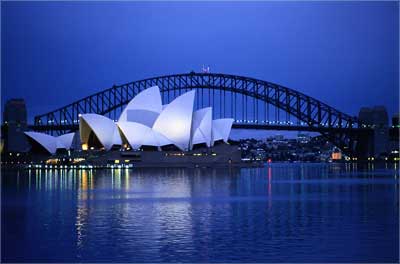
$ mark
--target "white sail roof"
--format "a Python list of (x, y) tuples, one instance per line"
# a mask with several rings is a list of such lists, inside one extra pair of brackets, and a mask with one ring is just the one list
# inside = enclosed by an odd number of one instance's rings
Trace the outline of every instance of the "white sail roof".
[(192, 146), (195, 144), (206, 143), (207, 146), (210, 147), (212, 142), (212, 110), (211, 106), (206, 108), (200, 109), (196, 111), (193, 113), (191, 142)]
[[(137, 110), (133, 109), (134, 110), (127, 110), (126, 115), (127, 113), (127, 120), (125, 121), (140, 123), (149, 127), (152, 127), (159, 115), (159, 113), (154, 112), (146, 110), (136, 109)], [(124, 121), (119, 121), (122, 122), (126, 122)]]
[[(139, 121), (144, 119), (136, 119), (141, 117), (140, 116), (136, 110), (140, 110), (146, 112), (151, 112), (146, 114), (149, 118), (153, 119), (153, 124), (155, 120), (154, 115), (158, 116), (158, 115), (162, 110), (162, 104), (160, 91), (158, 86), (154, 86), (144, 90), (135, 96), (127, 105), (121, 114), (119, 118), (118, 122), (124, 122), (129, 121), (143, 123)], [(150, 121), (145, 118), (145, 122), (147, 123)]]
[(56, 153), (57, 148), (58, 149), (67, 149), (67, 150), (71, 148), (73, 138), (75, 134), (76, 133), (70, 133), (66, 134), (56, 137), (43, 133), (35, 132), (24, 132), (27, 136), (34, 140), (44, 148), (50, 153), (52, 154)]
[(159, 133), (153, 130), (152, 128), (139, 123), (131, 122), (118, 122), (118, 126), (124, 137), (125, 137), (129, 144), (133, 149), (139, 149), (142, 145), (155, 146), (159, 147), (167, 145), (172, 144), (171, 141)]
[[(105, 149), (109, 150), (114, 145), (120, 145), (122, 141), (121, 137), (133, 148), (137, 149), (144, 145), (154, 146), (158, 147), (173, 144), (182, 150), (190, 150), (194, 144), (206, 143), (208, 147), (213, 145), (214, 141), (221, 140), (228, 141), (229, 135), (232, 127), (233, 119), (222, 119), (212, 120), (212, 107), (200, 109), (193, 113), (195, 90), (188, 92), (178, 97), (168, 104), (162, 105), (160, 92), (158, 87), (154, 86), (143, 91), (130, 101), (122, 113), (117, 124), (112, 120), (106, 117), (95, 114), (85, 114), (80, 117), (80, 135), (82, 143), (88, 143), (90, 134), (92, 130)], [(60, 146), (66, 143), (59, 143)]]
[(52, 154), (56, 153), (57, 145), (56, 138), (50, 135), (42, 133), (34, 132), (24, 132), (25, 134), (26, 135), (35, 141), (48, 151), (48, 152)]
[(160, 114), (153, 126), (153, 129), (163, 135), (168, 139), (175, 145), (182, 150), (186, 150), (189, 149), (189, 144), (191, 133), (191, 128), (193, 109), (195, 92), (194, 90), (186, 93), (178, 97), (165, 107), (165, 108)]
[(118, 126), (123, 135), (133, 149), (136, 149), (141, 148), (139, 147), (143, 145), (143, 138), (146, 133), (150, 133), (151, 129), (151, 128), (139, 123), (131, 122), (118, 122)]
[(160, 133), (152, 129), (150, 133), (144, 135), (143, 141), (143, 145), (154, 146), (160, 147), (165, 146), (171, 144), (173, 144), (170, 140)]
[(56, 138), (57, 142), (57, 148), (61, 148), (70, 149), (72, 144), (75, 133), (70, 133), (66, 134), (59, 136)]
[(227, 143), (232, 126), (234, 119), (230, 118), (226, 118), (224, 119), (217, 119), (212, 121), (212, 137), (213, 143), (218, 140), (222, 140)]
[(80, 127), (79, 125), (80, 132), (81, 142), (87, 144), (89, 139), (90, 132), (93, 131), (96, 136), (105, 149), (108, 150), (114, 145), (121, 145), (121, 139), (120, 139), (116, 124), (115, 125), (114, 121), (104, 116), (96, 114), (84, 114), (80, 116)]
[(113, 137), (112, 141), (112, 145), (122, 145), (122, 141), (121, 136), (118, 129), (117, 125), (114, 123), (115, 125)]

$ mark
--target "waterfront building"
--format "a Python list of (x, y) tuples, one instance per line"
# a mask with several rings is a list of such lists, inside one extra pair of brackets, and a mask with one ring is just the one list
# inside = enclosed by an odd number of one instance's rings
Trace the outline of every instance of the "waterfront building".
[(399, 156), (399, 136), (400, 132), (399, 115), (397, 112), (392, 118), (392, 127), (393, 128), (389, 129), (389, 156), (395, 156), (397, 159)]
[(388, 125), (389, 120), (387, 112), (385, 106), (376, 106), (371, 108), (365, 107), (361, 108), (359, 114), (359, 119), (363, 124), (364, 127), (368, 127), (374, 129), (374, 136), (373, 153), (375, 153), (375, 158), (382, 154), (386, 154), (388, 152), (389, 142), (389, 123)]
[(23, 132), (27, 129), (27, 112), (25, 102), (23, 99), (11, 99), (6, 102), (3, 115), (2, 137), (4, 151), (9, 152), (24, 152), (28, 150), (29, 146)]
[(392, 117), (392, 127), (396, 128), (400, 128), (399, 117), (400, 114), (398, 113), (396, 114)]
[[(86, 148), (102, 148), (109, 150), (114, 146), (125, 146), (131, 149), (138, 149), (142, 147), (148, 147), (158, 150), (165, 148), (176, 148), (183, 151), (187, 151), (193, 149), (196, 145), (203, 144), (208, 147), (212, 146), (215, 142), (221, 140), (227, 143), (233, 121), (233, 119), (222, 119), (212, 120), (212, 108), (209, 107), (193, 111), (195, 95), (195, 91), (190, 91), (177, 97), (173, 101), (166, 105), (162, 105), (161, 95), (158, 87), (154, 86), (143, 91), (133, 98), (124, 109), (116, 123), (106, 117), (95, 114), (84, 114), (80, 116), (80, 132), (82, 144)], [(91, 140), (91, 137), (96, 139)]]
[(30, 143), (32, 147), (33, 151), (40, 152), (47, 152), (51, 154), (55, 154), (59, 150), (70, 150), (72, 145), (73, 140), (75, 133), (69, 133), (56, 137), (47, 134), (35, 132), (25, 132), (26, 137), (27, 136)]
[[(195, 91), (190, 91), (181, 95), (168, 104), (163, 105), (159, 88), (155, 86), (141, 92), (130, 101), (122, 112), (117, 122), (101, 115), (90, 113), (80, 114), (79, 133), (82, 150), (89, 150), (102, 149), (108, 151), (114, 149), (135, 150), (146, 148), (157, 150), (171, 150), (190, 151), (199, 146), (211, 147), (217, 142), (221, 141), (227, 143), (234, 119), (228, 118), (212, 120), (212, 107), (206, 107), (193, 112), (195, 95)], [(34, 132), (26, 132), (28, 137), (52, 154), (61, 148), (70, 149), (75, 133), (71, 133), (58, 137), (53, 137), (45, 134)]]

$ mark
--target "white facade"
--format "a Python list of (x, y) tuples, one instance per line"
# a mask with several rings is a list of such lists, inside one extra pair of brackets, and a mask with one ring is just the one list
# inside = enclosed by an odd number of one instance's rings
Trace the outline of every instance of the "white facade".
[[(84, 150), (91, 147), (90, 137), (93, 133), (95, 137), (105, 150), (109, 150), (115, 145), (129, 144), (134, 149), (138, 149), (143, 146), (149, 146), (162, 147), (168, 145), (173, 145), (182, 150), (191, 150), (195, 144), (205, 144), (209, 147), (213, 146), (214, 142), (220, 140), (227, 142), (233, 122), (232, 118), (212, 120), (212, 107), (207, 107), (193, 112), (195, 95), (195, 91), (193, 90), (181, 95), (168, 104), (163, 105), (160, 92), (156, 85), (141, 92), (129, 102), (121, 114), (117, 123), (104, 116), (90, 113), (80, 115), (79, 129), (80, 139)], [(40, 144), (51, 153), (55, 153), (58, 148), (70, 149), (73, 139), (73, 133), (60, 136), (56, 138), (45, 134), (34, 132), (26, 132), (26, 134)]]
[(118, 122), (124, 122), (128, 121), (141, 123), (147, 125), (154, 122), (163, 109), (162, 103), (161, 96), (158, 86), (154, 86), (144, 90), (135, 96), (127, 105), (121, 114), (119, 118)]
[(215, 141), (222, 140), (227, 143), (234, 119), (230, 118), (226, 118), (224, 119), (217, 119), (212, 121), (212, 139), (214, 145)]
[(177, 147), (182, 150), (188, 150), (190, 141), (191, 131), (192, 118), (194, 103), (195, 91), (190, 91), (178, 97), (166, 106), (157, 119), (154, 124), (153, 129), (163, 135), (173, 143)]
[(69, 150), (71, 147), (73, 138), (75, 134), (76, 133), (70, 133), (62, 135), (58, 137), (55, 137), (44, 133), (32, 132), (25, 132), (25, 135), (35, 141), (39, 144), (50, 153), (52, 154), (56, 153), (57, 149), (65, 149)]
[(80, 116), (80, 123), (79, 127), (81, 143), (88, 145), (89, 141), (89, 137), (92, 131), (94, 133), (99, 141), (106, 150), (110, 150), (113, 145), (121, 145), (121, 139), (119, 135), (118, 129), (114, 121), (104, 116), (99, 115), (95, 114), (84, 114)]
[(118, 126), (123, 136), (128, 142), (133, 149), (137, 149), (144, 145), (147, 146), (154, 146), (159, 147), (167, 145), (172, 144), (170, 141), (161, 134), (155, 131), (150, 127), (138, 123), (132, 122), (118, 122)]
[(191, 145), (199, 144), (204, 143), (209, 147), (212, 145), (212, 110), (211, 106), (206, 108), (200, 109), (194, 112), (193, 115), (192, 132), (192, 136)]
[(69, 133), (56, 137), (58, 145), (57, 148), (61, 148), (70, 149), (72, 145), (73, 140), (75, 135), (75, 133)]

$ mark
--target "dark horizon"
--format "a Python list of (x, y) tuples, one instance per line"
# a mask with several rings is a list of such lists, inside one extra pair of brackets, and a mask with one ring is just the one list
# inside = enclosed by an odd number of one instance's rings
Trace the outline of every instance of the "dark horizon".
[(399, 29), (398, 2), (360, 2), (322, 3), (318, 2), (286, 3), (273, 2), (257, 3), (151, 3), (126, 2), (120, 3), (2, 2), (2, 111), (6, 100), (13, 98), (25, 98), (28, 111), (28, 122), (32, 122), (34, 116), (48, 112), (116, 84), (121, 84), (150, 77), (201, 70), (203, 64), (211, 66), (211, 72), (242, 75), (273, 82), (297, 90), (324, 102), (348, 114), (356, 116), (360, 108), (366, 106), (385, 105), (390, 118), (399, 111), (399, 62)]

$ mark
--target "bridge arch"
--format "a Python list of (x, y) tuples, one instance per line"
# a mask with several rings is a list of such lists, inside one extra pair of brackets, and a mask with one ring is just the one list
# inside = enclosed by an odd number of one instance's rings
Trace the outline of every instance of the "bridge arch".
[[(278, 84), (257, 79), (242, 76), (216, 73), (192, 73), (168, 75), (149, 78), (112, 87), (81, 99), (58, 109), (35, 117), (35, 127), (40, 130), (63, 133), (67, 130), (77, 126), (80, 114), (87, 113), (94, 113), (111, 116), (119, 111), (139, 92), (149, 87), (157, 85), (162, 93), (164, 99), (171, 100), (171, 93), (174, 98), (184, 92), (195, 89), (202, 93), (205, 91), (209, 93), (206, 97), (211, 105), (211, 94), (216, 92), (220, 93), (219, 98), (220, 102), (219, 107), (226, 106), (227, 92), (232, 100), (228, 103), (232, 111), (227, 115), (225, 110), (219, 112), (220, 117), (234, 117), (236, 125), (245, 123), (251, 120), (236, 117), (239, 104), (242, 109), (240, 113), (244, 118), (244, 110), (247, 116), (247, 99), (251, 97), (259, 110), (258, 103), (262, 102), (261, 107), (266, 113), (267, 107), (272, 106), (288, 115), (295, 118), (302, 125), (320, 133), (342, 149), (350, 151), (356, 147), (356, 131), (361, 128), (357, 118), (348, 115), (316, 99), (297, 91)], [(261, 120), (257, 111), (257, 118), (251, 122), (257, 124), (267, 124), (268, 120)], [(240, 102), (232, 102), (234, 97)], [(255, 106), (251, 105), (254, 109), (255, 116)], [(204, 95), (200, 98), (204, 100)]]

